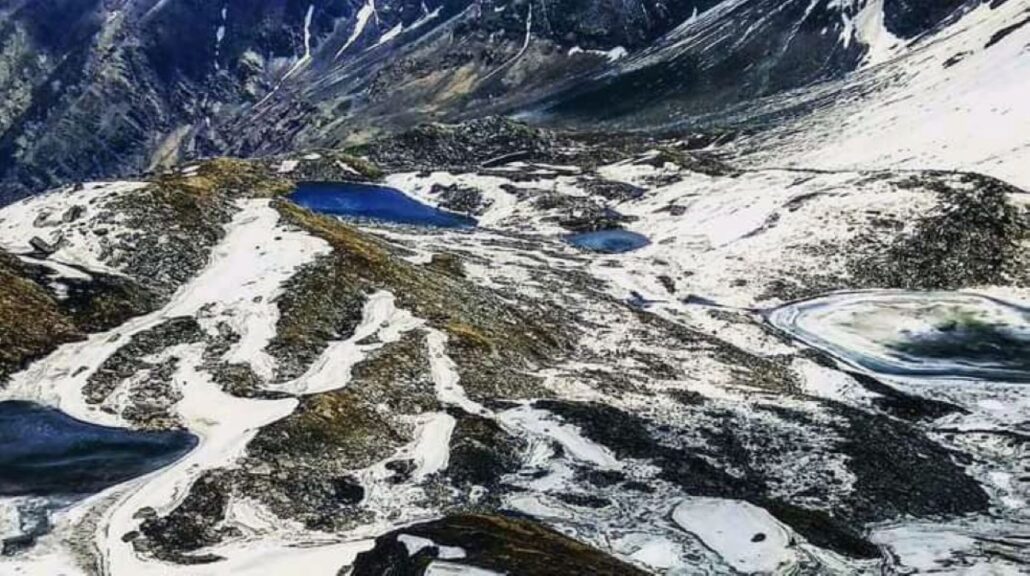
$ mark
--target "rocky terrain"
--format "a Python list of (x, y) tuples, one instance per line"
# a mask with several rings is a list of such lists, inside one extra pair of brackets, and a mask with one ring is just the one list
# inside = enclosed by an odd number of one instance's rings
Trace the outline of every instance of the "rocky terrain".
[[(424, 127), (345, 151), (305, 153), (255, 161), (215, 160), (179, 167), (147, 180), (70, 186), (0, 210), (0, 244), (5, 249), (4, 320), (3, 398), (47, 404), (85, 422), (155, 431), (190, 431), (200, 443), (178, 462), (154, 474), (61, 505), (36, 494), (6, 500), (10, 545), (2, 563), (18, 573), (265, 574), (298, 568), (330, 574), (506, 573), (510, 574), (865, 573), (975, 569), (1017, 572), (1026, 566), (1024, 499), (1027, 495), (1025, 385), (1003, 381), (906, 378), (858, 364), (837, 349), (794, 334), (780, 306), (837, 291), (962, 290), (1015, 302), (1026, 298), (1030, 200), (1024, 191), (989, 177), (958, 172), (754, 170), (680, 140), (631, 137), (610, 141), (490, 119), (464, 125)], [(430, 205), (460, 203), (479, 226), (449, 229), (337, 219), (303, 209), (286, 196), (296, 182), (312, 180), (380, 181)], [(623, 228), (644, 233), (651, 244), (623, 254), (590, 253), (567, 243), (569, 233)], [(50, 528), (24, 532), (40, 513)]]
[[(514, 0), (425, 2), (408, 0), (326, 1), (55, 0), (44, 2), (4, 0), (0, 10), (0, 203), (75, 181), (141, 174), (190, 159), (228, 155), (250, 157), (356, 144), (427, 121), (458, 121), (494, 114), (514, 114), (534, 122), (605, 131), (692, 129), (696, 143), (735, 141), (764, 166), (880, 168), (905, 163), (914, 168), (968, 169), (1010, 179), (1020, 164), (1029, 161), (1017, 131), (1003, 128), (1027, 122), (1025, 108), (1011, 106), (1026, 89), (1026, 2), (1022, 0), (711, 0), (568, 2), (564, 0)], [(946, 114), (955, 130), (921, 131), (913, 128), (942, 123)], [(894, 132), (888, 147), (874, 137), (886, 129)], [(839, 138), (840, 123), (851, 124), (848, 139)], [(926, 104), (909, 106), (913, 91)]]
[(704, 0), (605, 2), (270, 2), (158, 0), (0, 0), (0, 295), (0, 575), (250, 575), (1022, 574), (1030, 567), (1030, 171), (1030, 5), (1024, 0)]

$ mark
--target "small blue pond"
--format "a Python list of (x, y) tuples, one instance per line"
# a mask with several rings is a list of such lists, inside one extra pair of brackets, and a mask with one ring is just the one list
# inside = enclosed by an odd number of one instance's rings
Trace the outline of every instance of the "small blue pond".
[(401, 224), (452, 228), (473, 227), (478, 224), (475, 219), (459, 214), (438, 209), (420, 202), (393, 188), (367, 184), (343, 182), (300, 183), (288, 199), (301, 206), (318, 213)]
[(77, 420), (58, 410), (29, 402), (8, 401), (0, 403), (0, 495), (89, 494), (163, 467), (179, 459), (197, 445), (197, 438), (185, 431), (138, 431), (100, 426)]
[(612, 229), (571, 235), (566, 237), (566, 241), (580, 248), (595, 252), (615, 254), (632, 251), (651, 244), (648, 238), (638, 233), (619, 229)]

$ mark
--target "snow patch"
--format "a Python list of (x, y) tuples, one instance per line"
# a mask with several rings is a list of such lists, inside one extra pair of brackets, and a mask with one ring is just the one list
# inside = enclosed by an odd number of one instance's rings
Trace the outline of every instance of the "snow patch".
[(790, 532), (765, 510), (744, 502), (711, 498), (689, 498), (675, 508), (672, 514), (673, 521), (685, 530), (699, 538), (703, 543), (721, 556), (724, 561), (736, 570), (748, 573), (779, 573), (791, 567), (797, 560)]

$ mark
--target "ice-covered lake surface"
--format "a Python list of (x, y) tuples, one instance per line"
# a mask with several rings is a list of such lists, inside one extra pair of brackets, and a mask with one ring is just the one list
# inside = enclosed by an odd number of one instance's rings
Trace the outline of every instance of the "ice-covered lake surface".
[(165, 466), (178, 459), (197, 445), (197, 438), (185, 431), (140, 431), (102, 426), (81, 421), (55, 409), (24, 401), (0, 401), (0, 495), (90, 494)]
[(836, 294), (788, 305), (773, 311), (769, 317), (773, 324), (811, 345), (825, 350), (851, 363), (880, 374), (913, 377), (968, 378), (981, 380), (1030, 381), (1030, 310), (1022, 306), (975, 294), (938, 292), (868, 291)]
[(393, 188), (377, 185), (347, 182), (310, 182), (299, 184), (297, 188), (288, 198), (295, 203), (316, 212), (335, 216), (407, 225), (453, 228), (468, 228), (477, 226), (477, 221), (470, 217), (429, 206)]
[[(935, 440), (959, 453), (972, 455), (967, 471), (996, 499), (988, 512), (937, 521), (906, 519), (872, 528), (870, 541), (889, 547), (909, 573), (1015, 574), (1025, 572), (1027, 526), (1026, 439), (1027, 387), (1030, 383), (1030, 311), (1025, 304), (967, 292), (874, 290), (837, 293), (785, 305), (768, 313), (767, 319), (779, 329), (886, 384), (880, 392), (902, 393), (926, 402), (942, 402), (951, 408), (947, 414), (931, 416), (925, 425)], [(814, 391), (834, 397), (856, 398), (853, 393), (830, 387)]]
[(588, 232), (571, 235), (565, 238), (569, 243), (579, 248), (590, 251), (604, 253), (624, 253), (642, 248), (650, 244), (650, 240), (644, 235), (630, 231), (617, 229)]

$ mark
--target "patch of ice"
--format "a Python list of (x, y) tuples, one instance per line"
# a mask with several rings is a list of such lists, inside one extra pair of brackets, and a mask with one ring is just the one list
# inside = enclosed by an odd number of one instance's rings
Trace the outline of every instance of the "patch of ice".
[(712, 498), (688, 498), (675, 508), (671, 518), (685, 530), (699, 538), (704, 544), (720, 555), (725, 562), (736, 570), (748, 573), (758, 572), (777, 573), (786, 570), (797, 561), (790, 532), (766, 511), (745, 502)]
[(509, 426), (520, 428), (549, 438), (561, 445), (571, 457), (582, 462), (592, 464), (600, 468), (611, 469), (619, 469), (621, 465), (617, 458), (605, 447), (595, 443), (583, 437), (575, 426), (560, 423), (552, 419), (549, 412), (527, 406), (522, 406), (497, 413), (497, 419)]

